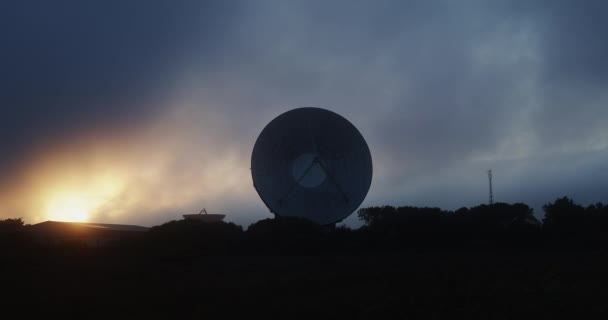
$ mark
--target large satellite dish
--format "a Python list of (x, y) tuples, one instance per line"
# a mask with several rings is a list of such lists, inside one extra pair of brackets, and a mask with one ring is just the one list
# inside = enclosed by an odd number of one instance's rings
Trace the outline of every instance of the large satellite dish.
[(370, 151), (362, 135), (348, 120), (333, 112), (319, 108), (297, 108), (284, 113), (275, 118), (263, 129), (256, 142), (252, 153), (251, 168), (254, 187), (265, 204), (275, 215), (283, 217), (300, 217), (307, 218), (320, 224), (329, 224), (338, 222), (344, 219), (360, 206), (370, 188), (372, 177), (372, 161)]

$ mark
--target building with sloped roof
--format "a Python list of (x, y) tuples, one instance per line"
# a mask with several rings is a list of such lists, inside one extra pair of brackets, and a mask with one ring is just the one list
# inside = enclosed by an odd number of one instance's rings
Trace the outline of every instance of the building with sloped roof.
[(93, 223), (47, 221), (36, 224), (27, 226), (25, 231), (43, 244), (54, 246), (69, 244), (73, 244), (91, 247), (101, 247), (116, 244), (122, 241), (143, 235), (149, 228), (140, 226), (132, 225), (109, 224)]

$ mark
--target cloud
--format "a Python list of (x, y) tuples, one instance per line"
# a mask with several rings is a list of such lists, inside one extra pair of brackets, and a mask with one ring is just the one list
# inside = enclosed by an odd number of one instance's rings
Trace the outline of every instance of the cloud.
[[(587, 201), (606, 199), (600, 188), (608, 145), (605, 53), (608, 43), (601, 35), (607, 24), (601, 16), (602, 2), (536, 1), (523, 3), (471, 1), (458, 2), (446, 1), (280, 1), (232, 2), (190, 1), (100, 2), (93, 5), (74, 1), (52, 2), (22, 2), (2, 11), (7, 25), (0, 34), (11, 45), (1, 54), (0, 97), (3, 115), (0, 121), (0, 174), (5, 182), (0, 197), (14, 199), (12, 207), (26, 212), (23, 198), (64, 180), (70, 172), (84, 180), (98, 180), (100, 171), (120, 178), (121, 187), (98, 211), (99, 220), (126, 219), (135, 223), (156, 223), (209, 204), (244, 224), (269, 215), (252, 188), (248, 170), (251, 148), (263, 126), (280, 113), (299, 106), (325, 107), (343, 115), (359, 128), (372, 150), (375, 173), (371, 191), (364, 205), (394, 203), (443, 206), (450, 209), (486, 201), (486, 169), (497, 170), (497, 199), (543, 203), (561, 191), (579, 195)], [(43, 183), (30, 176), (41, 173), (57, 173)]]
[(228, 8), (219, 3), (200, 3), (196, 1), (178, 2), (155, 0), (126, 2), (122, 1), (84, 2), (80, 1), (25, 1), (5, 3), (2, 9), (3, 28), (0, 34), (4, 43), (0, 59), (0, 66), (3, 71), (0, 75), (0, 104), (3, 110), (0, 129), (0, 143), (3, 152), (2, 167), (18, 167), (30, 153), (59, 141), (71, 140), (82, 133), (105, 132), (119, 129), (128, 130), (154, 116), (165, 104), (159, 103), (175, 77), (175, 70), (194, 48), (202, 58), (212, 60), (215, 55), (214, 46), (221, 41), (223, 26), (230, 21)]

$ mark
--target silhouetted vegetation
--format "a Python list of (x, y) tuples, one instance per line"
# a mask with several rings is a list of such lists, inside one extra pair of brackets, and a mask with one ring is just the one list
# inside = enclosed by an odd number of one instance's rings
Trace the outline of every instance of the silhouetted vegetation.
[[(357, 213), (365, 225), (355, 230), (341, 226), (321, 226), (305, 219), (291, 218), (266, 219), (253, 224), (246, 230), (232, 223), (206, 223), (190, 220), (170, 221), (110, 246), (87, 247), (85, 242), (70, 240), (55, 246), (36, 245), (22, 219), (0, 220), (0, 268), (7, 276), (2, 284), (4, 292), (10, 292), (8, 302), (23, 313), (38, 312), (46, 316), (68, 314), (74, 318), (141, 317), (146, 316), (187, 318), (226, 317), (259, 314), (271, 317), (308, 318), (322, 315), (351, 318), (464, 317), (468, 318), (577, 317), (608, 312), (603, 286), (608, 282), (607, 207), (600, 203), (583, 207), (566, 196), (545, 205), (542, 223), (535, 218), (531, 208), (523, 203), (483, 205), (451, 211), (433, 208), (383, 206), (363, 208)], [(33, 304), (40, 308), (26, 308)]]
[(525, 249), (536, 246), (541, 230), (540, 222), (534, 217), (532, 209), (526, 205), (521, 203), (511, 204), (498, 203), (491, 205), (482, 205), (470, 208), (461, 208), (455, 211), (447, 211), (436, 208), (400, 207), (387, 206), (364, 208), (359, 210), (358, 215), (366, 224), (359, 232), (366, 234), (368, 241), (376, 250), (406, 248), (432, 249), (437, 250), (472, 249), (489, 249), (512, 248)]
[(0, 250), (7, 252), (11, 252), (16, 250), (20, 250), (21, 248), (30, 244), (29, 238), (23, 236), (22, 232), (25, 226), (24, 221), (20, 218), (9, 218), (7, 219), (0, 219)]
[(590, 205), (586, 208), (581, 205), (577, 204), (571, 199), (567, 197), (563, 197), (556, 200), (552, 203), (546, 204), (543, 208), (545, 212), (545, 217), (543, 220), (543, 225), (546, 230), (557, 232), (575, 233), (586, 232), (600, 232), (608, 230), (608, 207), (600, 203)]
[(586, 208), (576, 203), (571, 199), (567, 197), (563, 197), (543, 206), (545, 212), (545, 216), (543, 220), (543, 228), (547, 242), (554, 248), (587, 249), (605, 248), (608, 244), (608, 209), (601, 203), (590, 205)]
[[(608, 207), (600, 203), (583, 207), (566, 196), (544, 205), (545, 216), (541, 223), (534, 215), (533, 209), (524, 203), (482, 205), (450, 211), (437, 208), (404, 206), (400, 207), (386, 206), (362, 208), (356, 214), (365, 224), (355, 231), (347, 227), (321, 226), (302, 218), (278, 218), (261, 220), (251, 225), (246, 231), (240, 226), (230, 223), (206, 223), (194, 220), (171, 221), (152, 228), (141, 236), (118, 243), (118, 247), (138, 248), (145, 252), (153, 252), (167, 254), (261, 254), (284, 255), (302, 254), (309, 255), (342, 252), (381, 252), (416, 249), (425, 250), (508, 250), (579, 249), (584, 250), (604, 248), (608, 245)], [(28, 228), (21, 219), (0, 219), (0, 239), (22, 239), (26, 237)], [(86, 244), (65, 244), (64, 247), (81, 247)]]
[(21, 230), (24, 226), (24, 221), (20, 218), (10, 218), (6, 219), (0, 219), (0, 234), (4, 234)]

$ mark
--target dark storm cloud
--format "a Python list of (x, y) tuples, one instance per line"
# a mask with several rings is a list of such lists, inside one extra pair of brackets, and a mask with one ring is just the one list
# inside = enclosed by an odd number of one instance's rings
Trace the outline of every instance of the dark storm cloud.
[(518, 85), (520, 74), (529, 69), (532, 62), (524, 56), (504, 62), (490, 50), (502, 51), (516, 45), (525, 45), (526, 25), (521, 26), (511, 16), (503, 17), (497, 9), (476, 3), (458, 4), (447, 2), (354, 2), (328, 2), (289, 2), (240, 21), (246, 26), (240, 34), (239, 51), (249, 54), (246, 67), (238, 66), (234, 72), (242, 87), (256, 86), (258, 93), (249, 98), (248, 108), (267, 108), (278, 100), (293, 105), (307, 104), (332, 107), (369, 126), (364, 128), (378, 153), (405, 163), (409, 174), (413, 174), (422, 167), (441, 166), (453, 159), (462, 157), (492, 144), (510, 128), (511, 122), (519, 117), (521, 106), (512, 104), (523, 98)]
[(544, 143), (558, 145), (574, 145), (599, 144), (606, 139), (606, 119), (608, 119), (608, 96), (605, 91), (608, 86), (608, 41), (605, 36), (608, 25), (604, 14), (608, 9), (608, 4), (604, 1), (589, 1), (582, 3), (571, 1), (555, 1), (547, 4), (542, 11), (538, 8), (539, 31), (540, 43), (543, 52), (542, 89), (543, 106), (538, 112), (535, 119), (538, 123), (538, 133)]
[(223, 2), (181, 1), (27, 1), (5, 1), (0, 6), (0, 36), (2, 43), (0, 55), (0, 104), (2, 111), (0, 122), (0, 169), (25, 161), (26, 154), (48, 144), (53, 144), (62, 139), (76, 140), (82, 134), (134, 126), (156, 113), (165, 88), (169, 87), (181, 62), (193, 51), (211, 63), (217, 58), (216, 48), (222, 44), (223, 31), (230, 27), (233, 8)]
[(543, 49), (546, 54), (545, 67), (545, 75), (548, 81), (566, 82), (572, 85), (583, 85), (592, 87), (605, 86), (608, 82), (608, 62), (605, 58), (608, 54), (608, 42), (605, 36), (608, 23), (605, 18), (605, 13), (608, 9), (608, 4), (604, 1), (591, 0), (583, 3), (574, 1), (546, 1), (544, 6), (536, 11), (542, 24), (541, 31)]
[[(509, 160), (503, 172), (519, 178), (504, 186), (503, 200), (538, 202), (556, 190), (575, 193), (570, 186), (601, 185), (600, 176), (588, 173), (602, 171), (605, 154), (595, 154), (597, 166), (577, 167), (578, 174), (555, 178), (572, 166), (571, 158), (590, 156), (588, 151), (606, 149), (608, 111), (605, 90), (605, 48), (608, 42), (601, 36), (608, 26), (602, 15), (601, 2), (588, 3), (540, 1), (517, 5), (509, 2), (393, 2), (359, 2), (290, 2), (240, 21), (245, 25), (239, 48), (250, 54), (245, 68), (238, 66), (233, 79), (244, 88), (255, 87), (243, 108), (285, 110), (275, 105), (315, 105), (332, 107), (352, 120), (363, 130), (374, 152), (377, 175), (372, 197), (389, 203), (400, 197), (412, 200), (428, 196), (454, 199), (450, 201), (428, 200), (446, 206), (456, 206), (475, 191), (479, 194), (475, 201), (485, 201), (486, 187), (485, 170)], [(559, 163), (559, 168), (548, 174), (536, 174), (544, 165), (538, 158)], [(586, 188), (589, 192), (585, 199), (605, 199), (606, 195), (602, 188)], [(516, 187), (522, 185), (539, 186), (537, 190)], [(554, 191), (544, 191), (541, 186)]]
[[(393, 203), (443, 206), (450, 209), (486, 201), (486, 169), (495, 168), (497, 200), (526, 201), (536, 206), (561, 193), (581, 196), (581, 201), (596, 201), (608, 198), (602, 173), (608, 171), (608, 135), (607, 122), (608, 41), (604, 35), (608, 22), (603, 16), (608, 6), (601, 1), (468, 1), (175, 1), (44, 1), (2, 5), (1, 35), (5, 42), (0, 56), (1, 145), (0, 172), (5, 175), (10, 162), (23, 166), (27, 153), (68, 136), (88, 136), (95, 132), (132, 128), (170, 110), (183, 116), (172, 132), (185, 146), (171, 150), (172, 160), (168, 165), (188, 178), (200, 163), (193, 160), (189, 150), (235, 155), (230, 164), (248, 169), (249, 153), (257, 135), (271, 118), (295, 106), (327, 107), (347, 117), (362, 131), (374, 155), (375, 177), (366, 205)], [(238, 203), (235, 212), (256, 212), (264, 209), (249, 185), (250, 196), (225, 204)], [(195, 107), (182, 110), (175, 102), (190, 101)], [(158, 141), (151, 139), (143, 142), (154, 146)]]

